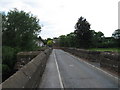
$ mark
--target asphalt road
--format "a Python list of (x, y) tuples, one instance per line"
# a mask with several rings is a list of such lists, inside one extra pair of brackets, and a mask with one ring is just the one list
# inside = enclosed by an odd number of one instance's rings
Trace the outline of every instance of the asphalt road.
[(118, 79), (112, 75), (98, 68), (97, 68), (90, 64), (86, 62), (81, 59), (79, 59), (76, 57), (63, 51), (58, 49), (54, 49), (51, 54), (48, 60), (45, 71), (42, 78), (41, 82), (39, 86), (39, 88), (118, 88)]

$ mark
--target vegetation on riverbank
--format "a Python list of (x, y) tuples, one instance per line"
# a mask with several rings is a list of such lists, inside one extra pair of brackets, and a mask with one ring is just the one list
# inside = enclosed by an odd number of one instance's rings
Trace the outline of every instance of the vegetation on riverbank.
[(115, 52), (119, 52), (120, 54), (120, 48), (91, 48), (87, 50), (94, 51), (106, 51)]
[(3, 13), (0, 13), (2, 16), (2, 79), (3, 81), (15, 72), (14, 70), (14, 66), (16, 62), (16, 54), (21, 51), (28, 51), (35, 50), (39, 48), (36, 43), (37, 38), (38, 34), (41, 30), (41, 26), (39, 24), (39, 19), (37, 19), (37, 17), (32, 15), (31, 13), (27, 13), (23, 11), (20, 11), (16, 9), (12, 10), (9, 10), (7, 14)]
[[(111, 35), (111, 37), (105, 37), (103, 32), (100, 31), (96, 32), (95, 30), (91, 30), (89, 22), (83, 17), (80, 17), (75, 25), (75, 29), (74, 32), (70, 33), (66, 35), (63, 35), (59, 36), (56, 40), (55, 38), (56, 44), (54, 45), (61, 47), (71, 47), (85, 49), (97, 50), (102, 51), (107, 51), (105, 50), (110, 51), (119, 51), (118, 48), (120, 48), (120, 29), (115, 30)], [(92, 48), (94, 49), (91, 49)]]

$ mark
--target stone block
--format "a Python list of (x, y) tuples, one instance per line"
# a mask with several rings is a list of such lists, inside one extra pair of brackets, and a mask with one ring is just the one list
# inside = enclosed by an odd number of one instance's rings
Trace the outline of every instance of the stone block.
[(17, 72), (5, 81), (2, 83), (2, 88), (24, 88), (25, 84), (28, 83), (29, 78), (21, 71), (19, 71)]

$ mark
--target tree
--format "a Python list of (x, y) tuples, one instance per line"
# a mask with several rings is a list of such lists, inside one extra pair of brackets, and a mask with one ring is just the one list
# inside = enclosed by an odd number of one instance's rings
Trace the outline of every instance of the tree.
[(97, 47), (95, 48), (100, 47), (102, 47), (102, 43), (104, 42), (104, 38), (105, 38), (103, 33), (101, 31), (97, 32), (96, 32), (93, 30), (91, 30), (92, 34), (92, 47)]
[(16, 62), (16, 54), (20, 51), (26, 50), (27, 51), (32, 50), (36, 47), (35, 43), (38, 32), (42, 31), (40, 30), (41, 28), (39, 24), (39, 19), (36, 18), (38, 17), (34, 17), (31, 13), (27, 13), (23, 11), (19, 11), (16, 9), (9, 11), (7, 14), (3, 13), (0, 13), (1, 14), (2, 14), (2, 46), (3, 44), (2, 49), (2, 54), (3, 52), (2, 57), (3, 60), (2, 65), (2, 79), (4, 80), (14, 73), (14, 66)]
[(118, 48), (119, 46), (120, 48), (120, 29), (118, 29), (114, 31), (112, 35), (112, 36), (115, 40), (114, 41)]
[(48, 44), (46, 43), (50, 40), (53, 40), (50, 38), (46, 38), (48, 39), (44, 39), (43, 41), (46, 46)]
[(60, 47), (59, 42), (60, 44), (59, 39), (60, 38), (55, 37), (53, 39), (53, 47)]
[(120, 39), (120, 29), (118, 29), (114, 31), (112, 35), (112, 37), (114, 37), (116, 39)]
[(68, 47), (75, 47), (76, 45), (76, 40), (75, 35), (72, 31), (69, 35), (68, 33), (66, 37), (67, 41), (66, 39)]
[(66, 36), (65, 35), (61, 35), (60, 37), (59, 35), (59, 42), (60, 46), (64, 47), (67, 46), (66, 40)]
[(52, 48), (53, 42), (52, 40), (48, 40), (47, 43), (47, 44), (50, 48), (51, 46)]
[(38, 17), (34, 17), (31, 13), (27, 13), (23, 11), (19, 11), (16, 9), (15, 8), (12, 12), (12, 10), (8, 12), (8, 14), (6, 16), (6, 21), (4, 29), (5, 28), (3, 31), (3, 45), (8, 46), (10, 46), (14, 48), (15, 47), (19, 47), (23, 50), (31, 50), (35, 45), (35, 39), (37, 36), (38, 32), (42, 31), (40, 30), (41, 28), (39, 24), (39, 19), (36, 18)]
[(81, 16), (78, 20), (78, 21), (75, 26), (76, 31), (75, 29), (74, 33), (76, 34), (76, 38), (78, 43), (78, 47), (82, 48), (86, 48), (90, 47), (91, 41), (91, 39), (92, 35), (91, 37), (92, 34), (90, 30), (90, 25), (88, 21), (86, 21), (86, 19), (82, 17)]
[(76, 45), (76, 40), (75, 35), (72, 31), (70, 34), (64, 35), (59, 36), (59, 42), (60, 46), (65, 47), (75, 47)]

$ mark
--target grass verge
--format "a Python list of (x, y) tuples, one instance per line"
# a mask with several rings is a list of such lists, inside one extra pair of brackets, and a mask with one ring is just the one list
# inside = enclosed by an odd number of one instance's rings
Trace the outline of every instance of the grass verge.
[(94, 51), (108, 51), (115, 52), (119, 52), (120, 54), (120, 48), (91, 48), (87, 50)]

